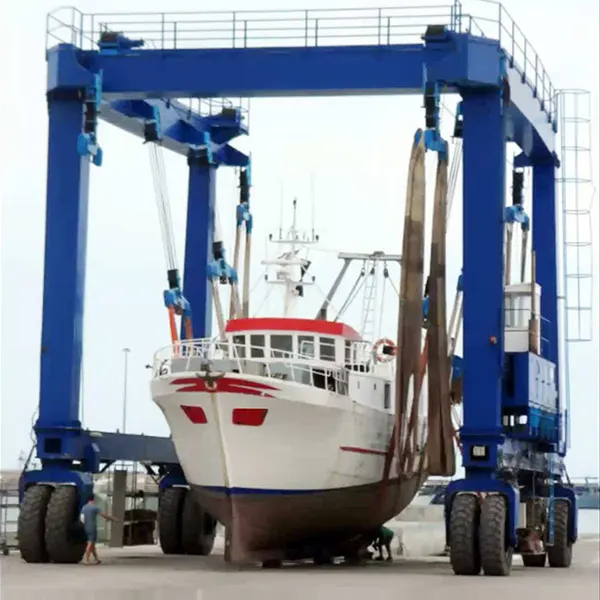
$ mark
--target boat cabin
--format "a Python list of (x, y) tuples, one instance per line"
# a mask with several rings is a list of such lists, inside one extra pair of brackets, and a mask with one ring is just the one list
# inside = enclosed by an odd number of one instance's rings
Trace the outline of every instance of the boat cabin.
[(330, 362), (338, 364), (354, 365), (365, 362), (365, 352), (367, 344), (362, 341), (358, 332), (351, 327), (342, 323), (310, 319), (294, 318), (247, 318), (230, 320), (225, 331), (228, 340), (235, 348), (239, 358), (262, 359), (284, 359), (297, 361)]
[[(388, 409), (390, 405), (390, 377), (374, 374), (374, 356), (372, 344), (364, 341), (355, 329), (342, 323), (320, 320), (282, 317), (278, 318), (250, 318), (229, 320), (225, 331), (231, 358), (235, 358), (246, 373), (259, 368), (258, 374), (266, 374), (270, 377), (288, 379), (345, 395), (352, 394), (366, 403)], [(370, 381), (364, 380), (365, 374)]]

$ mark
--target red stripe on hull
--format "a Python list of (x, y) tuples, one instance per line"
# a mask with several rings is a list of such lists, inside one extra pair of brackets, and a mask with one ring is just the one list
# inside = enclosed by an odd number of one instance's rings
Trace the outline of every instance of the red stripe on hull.
[(258, 382), (228, 377), (222, 377), (216, 379), (208, 380), (200, 378), (179, 378), (171, 381), (171, 385), (176, 386), (181, 386), (175, 392), (189, 392), (206, 393), (210, 392), (233, 393), (266, 397), (272, 398), (272, 395), (265, 393), (265, 390), (274, 391), (278, 391), (278, 388)]
[(342, 451), (354, 453), (370, 455), (374, 455), (384, 457), (387, 455), (387, 451), (383, 451), (365, 448), (347, 446), (343, 446), (339, 448)]

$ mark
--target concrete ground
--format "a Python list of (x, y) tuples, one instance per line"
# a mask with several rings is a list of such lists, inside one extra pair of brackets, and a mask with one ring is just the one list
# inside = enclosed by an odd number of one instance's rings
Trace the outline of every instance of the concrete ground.
[(373, 563), (360, 567), (341, 565), (318, 567), (308, 564), (286, 566), (280, 570), (270, 571), (252, 567), (237, 568), (225, 564), (219, 550), (211, 557), (164, 557), (156, 547), (112, 550), (99, 548), (104, 564), (97, 566), (73, 565), (28, 565), (15, 553), (0, 559), (1, 570), (0, 587), (2, 600), (299, 600), (395, 600), (400, 597), (415, 600), (446, 599), (467, 600), (471, 599), (502, 600), (509, 598), (560, 600), (571, 598), (579, 600), (596, 600), (600, 597), (599, 580), (599, 552), (600, 540), (596, 538), (580, 540), (575, 547), (573, 565), (569, 570), (551, 569), (524, 569), (519, 557), (515, 557), (512, 575), (506, 578), (454, 576), (447, 558), (396, 558), (393, 563)]

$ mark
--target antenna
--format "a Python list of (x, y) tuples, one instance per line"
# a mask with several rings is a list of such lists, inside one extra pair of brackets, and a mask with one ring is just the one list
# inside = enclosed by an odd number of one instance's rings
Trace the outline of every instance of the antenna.
[(311, 191), (310, 189), (311, 199), (311, 214), (312, 212), (311, 221), (311, 231), (314, 238), (315, 231), (315, 204), (316, 200), (315, 195), (315, 179), (314, 172), (312, 172), (310, 178), (310, 183)]
[[(305, 277), (311, 263), (306, 257), (301, 256), (302, 251), (311, 245), (318, 243), (319, 237), (313, 233), (309, 234), (298, 229), (298, 217), (297, 212), (298, 202), (296, 197), (291, 204), (293, 210), (291, 227), (283, 235), (283, 227), (280, 227), (278, 234), (270, 234), (268, 239), (271, 244), (280, 244), (288, 247), (276, 258), (262, 261), (262, 264), (267, 266), (267, 274), (265, 279), (268, 284), (284, 285), (284, 316), (289, 316), (293, 311), (297, 298), (304, 297), (304, 286), (314, 284), (314, 276), (307, 281)], [(268, 266), (275, 267), (275, 278), (269, 278), (268, 272)]]
[(280, 182), (280, 210), (279, 231), (279, 235), (281, 238), (283, 226), (283, 222), (284, 200), (284, 184), (282, 179)]

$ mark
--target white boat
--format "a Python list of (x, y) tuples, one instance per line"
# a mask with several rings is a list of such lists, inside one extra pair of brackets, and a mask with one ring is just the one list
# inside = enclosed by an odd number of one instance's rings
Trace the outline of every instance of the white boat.
[[(394, 423), (394, 351), (390, 340), (366, 341), (357, 330), (341, 322), (285, 316), (279, 317), (232, 319), (218, 338), (187, 341), (156, 353), (152, 395), (167, 419), (183, 471), (198, 504), (226, 527), (226, 558), (234, 562), (262, 561), (330, 556), (353, 556), (371, 533), (410, 504), (425, 479), (423, 453), (418, 451), (400, 470), (390, 448)], [(278, 267), (278, 280), (286, 287), (285, 314), (302, 291), (303, 277), (294, 277), (294, 268), (305, 265), (298, 257), (295, 223), (290, 236), (275, 241), (291, 241), (293, 250), (268, 263)], [(425, 432), (421, 426), (415, 443), (422, 448)]]

